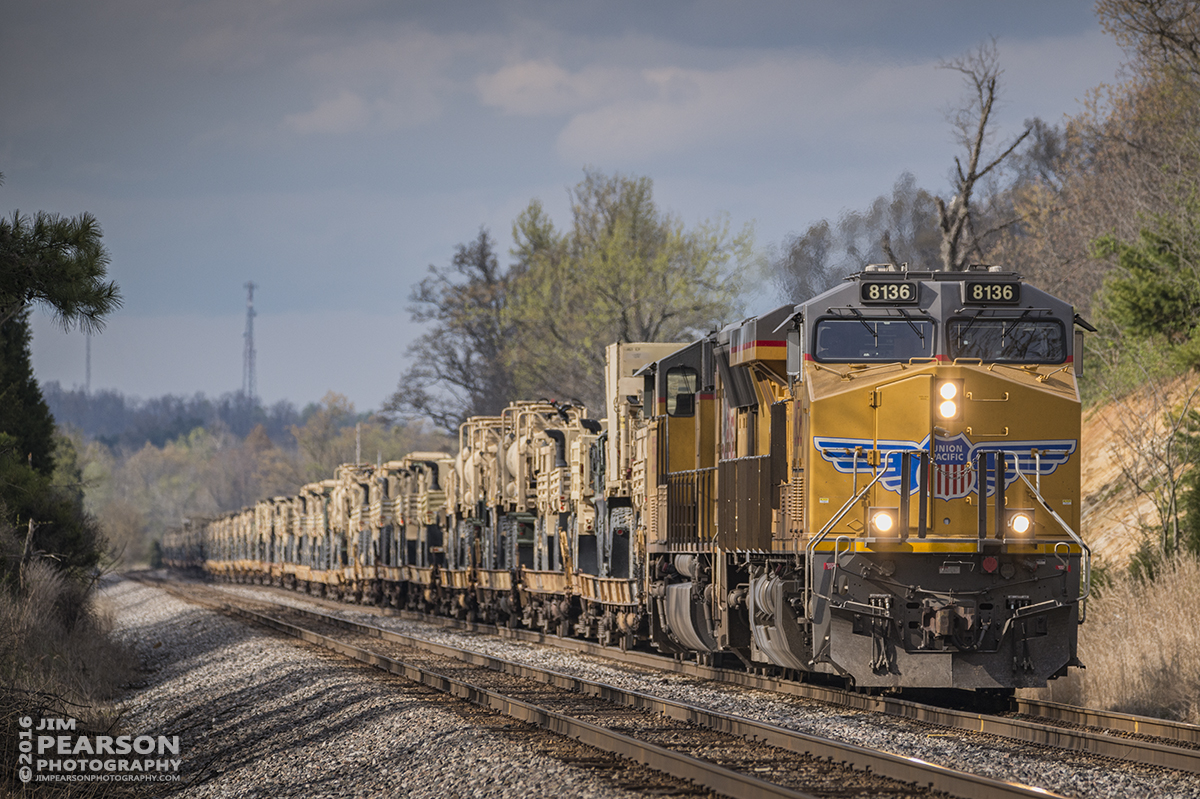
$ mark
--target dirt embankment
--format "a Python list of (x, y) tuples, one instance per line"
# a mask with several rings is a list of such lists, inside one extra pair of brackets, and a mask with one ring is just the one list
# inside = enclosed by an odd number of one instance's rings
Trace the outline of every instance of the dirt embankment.
[(1158, 517), (1153, 497), (1137, 491), (1127, 476), (1128, 469), (1140, 475), (1143, 483), (1150, 485), (1163, 475), (1163, 445), (1171, 434), (1165, 421), (1168, 412), (1177, 412), (1186, 407), (1200, 410), (1200, 377), (1190, 374), (1166, 384), (1148, 384), (1135, 395), (1084, 411), (1081, 446), (1082, 460), (1082, 534), (1101, 563), (1113, 567), (1125, 567), (1143, 539), (1143, 528), (1157, 524)]

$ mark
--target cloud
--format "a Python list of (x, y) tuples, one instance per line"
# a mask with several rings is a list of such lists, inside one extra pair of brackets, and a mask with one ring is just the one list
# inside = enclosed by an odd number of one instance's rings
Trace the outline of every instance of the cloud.
[(336, 97), (322, 102), (310, 111), (285, 117), (284, 121), (286, 126), (302, 134), (317, 133), (346, 133), (365, 129), (372, 119), (372, 112), (365, 101), (358, 95), (343, 89)]
[(561, 115), (616, 101), (631, 94), (646, 94), (650, 87), (637, 70), (598, 66), (572, 73), (551, 61), (542, 59), (511, 64), (494, 72), (478, 77), (475, 83), (480, 99), (485, 106), (495, 107), (510, 115), (519, 116)]
[(303, 134), (366, 132), (392, 132), (425, 125), (440, 118), (449, 99), (464, 89), (464, 80), (456, 72), (490, 49), (479, 36), (460, 34), (443, 35), (405, 25), (400, 29), (367, 41), (332, 44), (304, 59), (299, 68), (310, 84), (313, 101), (309, 109), (286, 115), (282, 121), (286, 129)]
[[(612, 65), (597, 51), (592, 62), (572, 70), (549, 58), (519, 60), (478, 77), (474, 83), (480, 102), (512, 116), (564, 118), (556, 140), (557, 155), (567, 163), (627, 163), (721, 147), (754, 147), (768, 140), (815, 152), (845, 152), (848, 146), (889, 147), (904, 139), (913, 142), (933, 136), (950, 142), (944, 111), (960, 100), (959, 76), (937, 68), (939, 61), (929, 56), (902, 63), (889, 58), (850, 57), (801, 48), (771, 53), (751, 49), (738, 53), (691, 53), (690, 58), (674, 53), (663, 62), (700, 64), (696, 66), (652, 65), (654, 42), (642, 42), (633, 67)], [(1008, 97), (1021, 97), (1021, 108), (1007, 104), (1002, 110), (1005, 126), (1018, 130), (1024, 117), (1071, 109), (1074, 99), (1090, 86), (1096, 71), (1114, 60), (1114, 48), (1097, 29), (1069, 36), (999, 45), (1002, 64), (1007, 67)]]
[(911, 120), (931, 106), (930, 84), (939, 82), (929, 63), (906, 65), (836, 62), (821, 56), (769, 57), (716, 69), (661, 68), (643, 71), (642, 79), (651, 97), (626, 97), (576, 113), (561, 130), (557, 143), (559, 155), (566, 160), (598, 161), (640, 159), (722, 145), (751, 147), (765, 139), (789, 138), (797, 146), (818, 148), (874, 138), (885, 125)]
[(724, 144), (752, 144), (761, 137), (791, 136), (798, 142), (823, 140), (828, 132), (844, 124), (878, 128), (886, 120), (912, 118), (917, 111), (932, 111), (930, 83), (952, 89), (954, 81), (935, 75), (932, 62), (903, 65), (847, 59), (836, 61), (826, 55), (804, 52), (765, 56), (760, 52), (746, 52), (733, 62), (711, 67), (650, 66), (631, 68), (597, 63), (572, 71), (548, 59), (520, 61), (479, 77), (475, 83), (481, 103), (513, 116), (563, 116), (556, 146), (558, 154), (565, 162), (628, 162)]

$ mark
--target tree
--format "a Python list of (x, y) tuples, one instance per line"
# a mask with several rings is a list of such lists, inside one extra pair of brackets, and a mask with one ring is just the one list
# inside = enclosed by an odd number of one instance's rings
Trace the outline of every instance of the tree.
[(790, 235), (785, 239), (783, 253), (771, 262), (772, 279), (784, 301), (796, 303), (802, 302), (834, 286), (848, 274), (840, 268), (841, 264), (832, 261), (837, 247), (834, 237), (834, 229), (827, 219), (810, 225), (803, 235)]
[(968, 90), (968, 101), (952, 115), (951, 120), (960, 145), (965, 149), (965, 166), (963, 157), (956, 156), (953, 176), (955, 193), (948, 202), (940, 197), (935, 198), (941, 237), (940, 257), (942, 269), (948, 271), (964, 269), (970, 263), (984, 261), (983, 243), (985, 239), (1017, 221), (1016, 217), (994, 220), (987, 227), (979, 225), (981, 213), (972, 205), (974, 193), (981, 182), (995, 171), (1007, 157), (1012, 154), (1031, 132), (1028, 128), (994, 156), (986, 156), (983, 151), (991, 135), (989, 128), (1002, 72), (994, 40), (961, 57), (944, 63), (940, 67), (961, 73)]
[(34, 375), (30, 359), (30, 336), (27, 310), (22, 310), (19, 314), (0, 324), (0, 432), (12, 437), (13, 457), (43, 475), (50, 475), (54, 467), (54, 421), (44, 400)]
[(356, 417), (354, 406), (346, 396), (331, 391), (326, 394), (319, 408), (309, 415), (303, 427), (293, 426), (292, 433), (297, 442), (303, 463), (302, 474), (306, 480), (313, 481), (331, 477), (339, 464), (353, 460), (353, 452), (347, 453), (338, 445), (341, 432), (347, 426), (353, 427)]
[[(89, 330), (97, 329), (106, 314), (121, 303), (116, 283), (104, 282), (109, 261), (96, 220), (87, 213), (73, 220), (40, 212), (32, 219), (14, 212), (11, 218), (0, 218), (0, 524), (28, 530), (30, 544), (69, 570), (81, 571), (96, 564), (105, 542), (94, 520), (86, 512), (73, 474), (54, 485), (55, 425), (31, 369), (29, 346), (29, 309), (32, 304), (48, 305), (64, 328), (76, 323)], [(64, 468), (75, 461), (64, 448)]]
[(515, 396), (509, 351), (513, 335), (505, 315), (511, 276), (500, 268), (491, 237), (482, 227), (475, 241), (458, 245), (448, 268), (429, 265), (429, 275), (421, 281), (410, 296), (412, 320), (435, 324), (407, 350), (414, 363), (401, 378), (398, 389), (384, 405), (385, 412), (396, 415), (427, 417), (443, 429), (454, 430), (470, 415), (497, 415)]
[[(1014, 186), (1054, 176), (1062, 157), (1063, 144), (1057, 130), (1036, 119), (1026, 123), (1026, 130), (994, 154), (984, 153), (993, 134), (990, 128), (1002, 73), (993, 41), (964, 56), (940, 65), (962, 74), (969, 93), (966, 101), (950, 118), (964, 153), (955, 157), (954, 194), (948, 201), (917, 187), (911, 174), (901, 174), (890, 196), (879, 196), (866, 211), (845, 213), (835, 225), (826, 219), (810, 226), (803, 235), (788, 237), (783, 252), (771, 265), (771, 272), (780, 291), (789, 301), (801, 301), (835, 285), (840, 279), (872, 262), (907, 264), (913, 269), (963, 270), (969, 263), (985, 261), (985, 249), (1021, 221), (1013, 203)], [(1012, 156), (1016, 180), (1003, 186), (997, 179), (1001, 165)], [(1026, 153), (1018, 153), (1019, 146), (1033, 133), (1035, 146)]]
[(801, 302), (834, 286), (848, 275), (871, 263), (908, 263), (911, 269), (936, 270), (939, 262), (939, 232), (935, 222), (935, 207), (932, 195), (917, 187), (913, 176), (908, 172), (900, 174), (890, 195), (881, 195), (865, 210), (845, 213), (835, 225), (826, 219), (812, 225), (802, 236), (792, 236), (785, 240), (783, 253), (772, 261), (770, 268), (772, 277), (783, 298), (791, 302)]
[[(1068, 119), (1056, 144), (1055, 166), (1047, 179), (1029, 180), (1010, 194), (1021, 223), (1001, 233), (991, 260), (1017, 265), (1027, 278), (1072, 302), (1081, 312), (1087, 313), (1112, 261), (1096, 257), (1093, 241), (1107, 234), (1128, 242), (1137, 238), (1148, 220), (1184, 209), (1200, 175), (1200, 72), (1192, 54), (1200, 50), (1195, 38), (1200, 26), (1200, 6), (1179, 0), (1101, 0), (1096, 7), (1101, 24), (1132, 57), (1121, 83), (1097, 87), (1085, 99), (1084, 111)], [(1026, 153), (1037, 150), (1037, 141)]]
[(645, 177), (609, 176), (590, 170), (571, 192), (572, 224), (568, 232), (558, 233), (539, 201), (534, 199), (513, 225), (515, 263), (507, 311), (519, 343), (509, 350), (514, 379), (522, 395), (579, 400), (598, 411), (603, 405), (604, 348), (611, 343), (637, 341), (684, 341), (716, 328), (736, 314), (741, 275), (751, 262), (752, 235), (749, 228), (732, 235), (727, 222), (704, 222), (688, 230), (678, 218), (659, 210), (653, 199), (652, 181)]
[(12, 320), (33, 304), (47, 306), (64, 330), (77, 323), (87, 332), (100, 330), (105, 316), (121, 306), (121, 297), (116, 282), (105, 281), (110, 258), (101, 241), (102, 232), (95, 218), (86, 212), (72, 219), (39, 211), (31, 218), (14, 211), (10, 218), (0, 218), (0, 324)]
[(1120, 327), (1137, 336), (1145, 337), (1164, 335), (1171, 344), (1184, 344), (1191, 338), (1200, 320), (1200, 202), (1193, 198), (1175, 216), (1160, 215), (1140, 231), (1136, 241), (1124, 241), (1110, 234), (1095, 241), (1094, 254), (1096, 258), (1115, 257), (1116, 265), (1106, 280), (1101, 296), (1106, 314)]
[(1155, 519), (1140, 522), (1148, 542), (1148, 550), (1159, 558), (1171, 558), (1183, 542), (1183, 511), (1186, 503), (1188, 478), (1195, 481), (1189, 461), (1196, 453), (1196, 443), (1188, 436), (1188, 427), (1196, 424), (1195, 404), (1200, 395), (1200, 385), (1154, 372), (1142, 365), (1144, 378), (1140, 390), (1117, 400), (1107, 418), (1115, 439), (1112, 453), (1127, 484), (1133, 488), (1136, 496), (1152, 500)]
[(1200, 9), (1193, 0), (1098, 0), (1097, 11), (1103, 28), (1112, 35), (1121, 46), (1134, 51), (1142, 66), (1153, 66), (1188, 72), (1194, 77), (1200, 77)]

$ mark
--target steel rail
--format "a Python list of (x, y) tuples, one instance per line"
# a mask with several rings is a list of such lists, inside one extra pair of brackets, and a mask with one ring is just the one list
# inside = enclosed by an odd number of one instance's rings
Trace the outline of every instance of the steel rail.
[(309, 610), (285, 606), (286, 610), (361, 634), (455, 658), (464, 662), (519, 677), (536, 680), (561, 688), (662, 714), (671, 718), (691, 721), (710, 728), (792, 751), (837, 761), (903, 782), (925, 784), (954, 795), (974, 798), (1054, 796), (1045, 790), (957, 771), (915, 758), (886, 753), (712, 710), (572, 676), (548, 669), (516, 663), (479, 652), (464, 649)]
[(1200, 725), (1123, 713), (1084, 708), (1042, 700), (1027, 699), (1018, 697), (1013, 700), (1014, 709), (1018, 713), (1061, 721), (1068, 723), (1160, 738), (1200, 745)]
[[(576, 652), (695, 677), (764, 690), (868, 712), (875, 712), (972, 732), (984, 732), (1006, 738), (1200, 774), (1200, 750), (1179, 749), (1165, 744), (1073, 731), (1032, 721), (944, 708), (892, 697), (883, 697), (690, 662), (646, 652), (634, 651), (619, 652), (593, 642), (559, 637), (537, 632), (428, 616), (400, 610), (400, 618), (439, 624), (448, 628), (487, 633), (533, 643), (550, 644)], [(1133, 715), (1086, 709), (1027, 699), (1012, 699), (1015, 712), (1084, 726), (1138, 734), (1200, 745), (1200, 726)]]
[[(713, 679), (785, 693), (793, 686), (799, 689), (796, 693), (805, 697), (949, 728), (993, 735), (1019, 741), (1177, 770), (1200, 773), (1200, 750), (1174, 747), (1166, 744), (1122, 737), (988, 714), (948, 709), (902, 699), (857, 694), (837, 689), (763, 678), (731, 670), (699, 666), (685, 671), (700, 677), (705, 669), (711, 670)], [(437, 651), (480, 665), (508, 663), (501, 659), (409, 636), (313, 611), (289, 607), (289, 609), (324, 621), (396, 642)], [(918, 781), (914, 778), (886, 774), (909, 782)], [(647, 665), (654, 665), (650, 659), (662, 656), (648, 656)], [(587, 648), (605, 649), (590, 643)], [(576, 679), (562, 675), (567, 681)]]
[[(362, 648), (227, 602), (208, 601), (165, 586), (153, 581), (148, 581), (180, 599), (216, 610), (277, 631), (480, 706), (640, 763), (648, 767), (731, 797), (751, 795), (784, 799), (818, 799), (814, 795), (794, 790), (595, 725), (509, 696)], [(276, 606), (283, 610), (300, 613), (343, 628), (370, 635), (368, 630), (355, 629), (356, 623), (288, 606)]]
[[(565, 639), (533, 631), (510, 629), (403, 612), (401, 617), (438, 623), (445, 627), (490, 633), (527, 642), (547, 643), (577, 652), (696, 677), (789, 695), (867, 712), (874, 712), (971, 732), (981, 732), (1015, 740), (1192, 773), (1200, 773), (1200, 750), (1173, 747), (1167, 744), (1107, 735), (1099, 732), (1077, 731), (1034, 721), (945, 708), (893, 697), (877, 696), (674, 659), (652, 653), (633, 651), (617, 653), (610, 647), (576, 639)], [(1020, 713), (1076, 724), (1200, 745), (1200, 730), (1198, 726), (1139, 716), (1107, 712), (1014, 698), (1014, 708)]]
[[(1018, 741), (1146, 765), (1200, 774), (1200, 749), (1179, 748), (1162, 743), (1069, 728), (984, 713), (949, 709), (894, 697), (876, 696), (669, 658), (663, 655), (636, 651), (619, 651), (592, 642), (549, 635), (538, 632), (436, 617), (409, 611), (391, 611), (388, 615), (435, 624), (448, 628), (487, 633), (528, 642), (551, 645), (577, 652), (656, 669), (783, 694), (867, 712), (874, 712), (957, 730), (993, 735)], [(1031, 714), (1075, 723), (1081, 726), (1100, 726), (1125, 732), (1118, 724), (1139, 725), (1141, 733), (1175, 740), (1170, 722), (1131, 716), (1124, 723), (1114, 719), (1113, 726), (1080, 721), (1089, 712), (1076, 707), (1077, 719), (1070, 719), (1066, 710)], [(1156, 721), (1160, 724), (1158, 733), (1151, 733)], [(1101, 712), (1090, 711), (1098, 719)]]
[(388, 657), (246, 609), (227, 606), (228, 612), (383, 670), (509, 716), (631, 760), (730, 797), (750, 795), (783, 799), (817, 799), (811, 794), (794, 790), (669, 749), (493, 691), (489, 689)]
[[(971, 799), (1054, 798), (1057, 794), (1038, 788), (957, 771), (915, 758), (881, 752), (772, 725), (530, 666), (310, 610), (277, 604), (281, 611), (296, 614), (352, 632), (454, 658), (473, 665), (657, 713), (794, 752), (839, 762), (877, 775)], [(335, 639), (227, 602), (208, 602), (159, 585), (184, 600), (213, 607), (399, 675), (644, 764), (648, 766), (729, 796), (751, 795), (805, 798), (806, 794), (664, 748), (449, 677)]]

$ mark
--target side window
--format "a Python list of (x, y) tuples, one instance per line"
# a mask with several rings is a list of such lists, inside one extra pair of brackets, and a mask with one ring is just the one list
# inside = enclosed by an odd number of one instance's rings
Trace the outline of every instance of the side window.
[(689, 367), (678, 366), (668, 369), (666, 376), (666, 411), (668, 416), (675, 417), (692, 417), (695, 412), (696, 393), (698, 388), (698, 376), (697, 371)]

